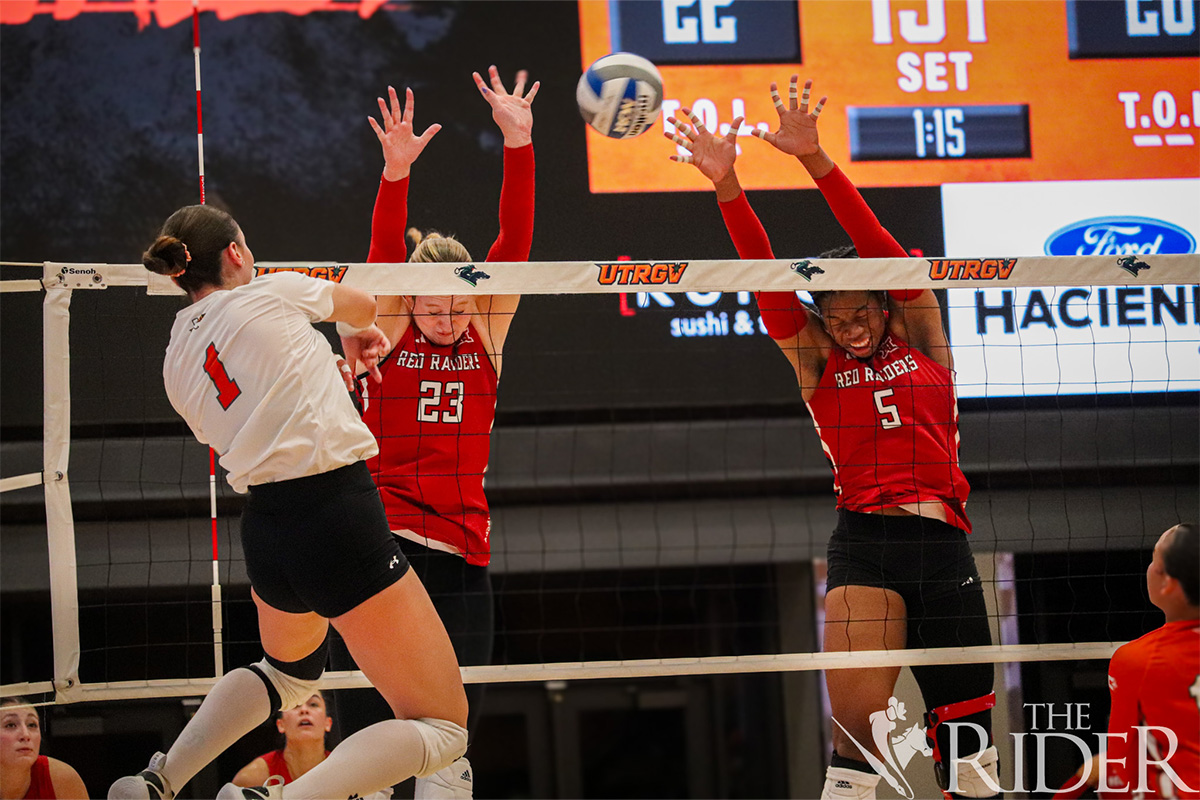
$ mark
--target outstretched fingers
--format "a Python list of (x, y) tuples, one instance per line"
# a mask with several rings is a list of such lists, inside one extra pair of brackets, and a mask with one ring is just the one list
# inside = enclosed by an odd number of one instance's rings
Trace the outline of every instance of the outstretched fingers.
[(424, 148), (433, 137), (436, 134), (440, 131), (442, 127), (440, 123), (435, 123), (419, 136), (418, 140), (422, 149)]
[[(669, 116), (666, 121), (673, 126), (675, 130), (670, 132), (664, 130), (663, 136), (675, 144), (690, 151), (694, 150), (694, 141), (692, 137), (692, 130), (686, 122), (673, 116)], [(678, 163), (687, 164), (695, 163), (691, 152), (682, 155), (678, 154), (669, 155), (669, 159)], [(687, 112), (687, 109), (681, 109), (681, 112)]]
[(828, 99), (828, 96), (822, 96), (817, 103), (810, 115), (813, 120), (816, 121), (820, 115)]
[(785, 110), (785, 107), (780, 97), (777, 84), (773, 81), (770, 85), (770, 93), (775, 109), (781, 118)]
[(726, 141), (732, 143), (736, 144), (736, 139), (741, 129), (745, 119), (742, 115), (733, 119), (728, 131), (725, 136)]
[(378, 139), (383, 142), (385, 134), (382, 128), (373, 116), (368, 116), (367, 118)]
[(797, 110), (797, 89), (798, 75), (792, 75), (789, 82), (789, 110), (793, 111)]
[(381, 97), (377, 97), (377, 101), (383, 122), (384, 127), (389, 128), (391, 127), (391, 114), (388, 108), (387, 102)]
[(776, 134), (773, 132), (755, 127), (750, 130), (750, 134), (770, 144), (775, 145), (776, 143)]
[(404, 113), (401, 121), (406, 122), (411, 126), (415, 125), (414, 113), (415, 109), (414, 93), (411, 88), (406, 88), (406, 93)]
[(507, 93), (500, 78), (498, 69), (495, 65), (491, 65), (488, 70), (489, 78), (493, 91), (500, 95), (506, 95)]
[(403, 121), (403, 117), (401, 113), (399, 101), (395, 88), (389, 85), (388, 90), (390, 111), (389, 113), (391, 125), (399, 124)]
[(681, 108), (681, 111), (686, 114), (691, 124), (694, 128), (697, 134), (704, 134), (708, 132), (700, 118), (689, 108)]
[(487, 97), (490, 91), (482, 77), (478, 72), (473, 72), (472, 76), (478, 88), (483, 95)]
[(691, 149), (693, 143), (690, 137), (687, 124), (673, 116), (669, 116), (666, 121), (675, 127), (674, 131), (664, 131), (663, 136), (674, 143), (681, 146)]

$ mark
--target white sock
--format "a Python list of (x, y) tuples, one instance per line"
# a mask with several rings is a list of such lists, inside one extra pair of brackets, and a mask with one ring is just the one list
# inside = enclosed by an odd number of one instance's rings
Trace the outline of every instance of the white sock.
[(174, 793), (178, 794), (184, 785), (221, 753), (243, 736), (268, 719), (271, 709), (267, 688), (259, 676), (247, 669), (238, 668), (224, 675), (214, 686), (168, 752), (162, 773)]
[(462, 757), (426, 778), (417, 778), (415, 782), (414, 800), (473, 800), (473, 775), (471, 766), (467, 758)]
[[(288, 799), (326, 800), (330, 798), (370, 794), (437, 766), (429, 763), (430, 756), (439, 757), (437, 742), (432, 748), (426, 737), (439, 734), (424, 721), (392, 719), (371, 725), (357, 732), (340, 743), (324, 761), (299, 778), (283, 787), (283, 797)], [(461, 744), (449, 756), (459, 756), (466, 748), (466, 730), (458, 727), (461, 732)]]
[(876, 786), (880, 779), (880, 775), (867, 773), (858, 770), (829, 766), (826, 771), (826, 780), (821, 795), (821, 800), (876, 800)]

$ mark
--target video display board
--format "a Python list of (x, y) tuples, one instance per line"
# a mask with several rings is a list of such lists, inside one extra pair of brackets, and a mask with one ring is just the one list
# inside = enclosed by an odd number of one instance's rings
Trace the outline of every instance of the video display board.
[[(583, 66), (614, 50), (634, 51), (659, 65), (664, 81), (663, 121), (682, 106), (693, 107), (711, 130), (745, 115), (744, 137), (755, 127), (775, 127), (777, 119), (767, 88), (773, 80), (785, 87), (792, 72), (814, 80), (815, 97), (830, 96), (821, 123), (822, 145), (860, 187), (935, 185), (958, 182), (1173, 178), (1196, 176), (1200, 130), (1200, 50), (1196, 0), (726, 0), (585, 0), (579, 4)], [(670, 149), (655, 129), (633, 141), (612, 141), (588, 131), (589, 182), (593, 192), (683, 191), (709, 188), (701, 175), (666, 163)], [(802, 169), (763, 142), (744, 145), (737, 168), (745, 188), (788, 189), (810, 185)]]

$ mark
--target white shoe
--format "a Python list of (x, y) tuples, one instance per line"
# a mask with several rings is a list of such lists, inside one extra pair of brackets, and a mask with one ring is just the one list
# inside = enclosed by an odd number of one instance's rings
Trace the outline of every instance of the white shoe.
[(415, 783), (414, 800), (473, 800), (473, 774), (471, 765), (467, 758), (461, 757), (449, 765), (425, 778), (418, 778)]
[(274, 775), (269, 777), (264, 785), (259, 787), (239, 787), (232, 783), (228, 783), (219, 790), (216, 796), (216, 800), (281, 800), (284, 782), (281, 776)]
[(161, 773), (166, 761), (166, 755), (160, 752), (153, 756), (147, 769), (134, 776), (122, 777), (112, 784), (108, 793), (109, 800), (173, 800), (174, 793), (168, 782)]

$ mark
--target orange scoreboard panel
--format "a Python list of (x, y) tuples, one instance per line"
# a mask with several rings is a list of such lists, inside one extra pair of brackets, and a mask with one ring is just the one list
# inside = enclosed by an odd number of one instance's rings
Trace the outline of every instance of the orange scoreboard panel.
[[(580, 0), (582, 67), (608, 53), (625, 49), (657, 63), (665, 82), (662, 122), (682, 106), (693, 108), (709, 128), (726, 131), (734, 116), (745, 116), (737, 171), (746, 189), (791, 189), (810, 185), (796, 161), (748, 135), (751, 128), (778, 125), (768, 86), (776, 80), (785, 99), (790, 74), (814, 80), (813, 99), (830, 96), (819, 123), (823, 147), (857, 185), (865, 187), (925, 185), (972, 182), (1170, 178), (1200, 176), (1200, 66), (1196, 0), (704, 0)], [(587, 129), (590, 187), (593, 192), (684, 191), (711, 188), (697, 171), (668, 161), (675, 148), (658, 124), (634, 140), (613, 140)]]

